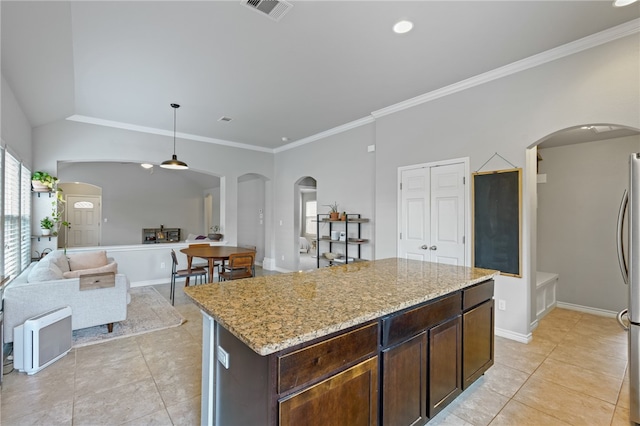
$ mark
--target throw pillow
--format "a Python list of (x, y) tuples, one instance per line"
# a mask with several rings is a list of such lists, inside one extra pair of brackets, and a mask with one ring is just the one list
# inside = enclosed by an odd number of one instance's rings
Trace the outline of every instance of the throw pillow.
[(111, 263), (97, 268), (93, 268), (80, 270), (73, 270), (66, 272), (62, 274), (64, 278), (77, 278), (81, 275), (100, 273), (110, 272), (117, 273), (117, 265), (116, 261)]
[(63, 274), (59, 267), (53, 261), (47, 260), (48, 256), (47, 257), (39, 261), (38, 264), (33, 267), (29, 274), (27, 279), (29, 283), (36, 282), (49, 281), (54, 280), (58, 280), (63, 278)]
[(46, 257), (55, 263), (62, 272), (62, 273), (70, 271), (69, 261), (66, 255), (63, 251), (55, 250)]
[(72, 271), (97, 268), (107, 265), (108, 262), (106, 254), (106, 251), (102, 250), (100, 251), (96, 251), (76, 253), (71, 254), (68, 256), (70, 269)]

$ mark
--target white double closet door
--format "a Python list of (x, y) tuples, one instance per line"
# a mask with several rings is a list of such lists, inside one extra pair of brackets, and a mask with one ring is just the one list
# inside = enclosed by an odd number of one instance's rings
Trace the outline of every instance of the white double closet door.
[(399, 224), (398, 257), (412, 259), (457, 265), (465, 265), (465, 248), (466, 238), (465, 234), (466, 196), (466, 173), (467, 167), (464, 161), (458, 162), (436, 163), (400, 169)]

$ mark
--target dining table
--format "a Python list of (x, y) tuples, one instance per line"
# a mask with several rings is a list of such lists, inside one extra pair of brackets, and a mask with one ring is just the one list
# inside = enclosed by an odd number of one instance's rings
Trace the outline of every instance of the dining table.
[[(244, 253), (252, 251), (252, 249), (244, 247), (228, 246), (196, 245), (179, 250), (187, 256), (187, 267), (189, 271), (191, 269), (192, 261), (194, 257), (206, 259), (208, 263), (208, 269), (209, 283), (213, 283), (213, 276), (214, 266), (216, 261), (221, 261), (223, 265), (229, 258), (231, 254), (238, 253)], [(189, 277), (186, 277), (185, 286), (189, 286)]]

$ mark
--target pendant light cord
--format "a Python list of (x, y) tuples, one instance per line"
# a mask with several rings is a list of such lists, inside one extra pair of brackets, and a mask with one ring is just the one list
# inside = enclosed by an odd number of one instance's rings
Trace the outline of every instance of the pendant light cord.
[(176, 114), (177, 106), (173, 106), (176, 104), (172, 104), (172, 106), (174, 109), (174, 132), (173, 139), (174, 151), (173, 153), (175, 156), (176, 152)]

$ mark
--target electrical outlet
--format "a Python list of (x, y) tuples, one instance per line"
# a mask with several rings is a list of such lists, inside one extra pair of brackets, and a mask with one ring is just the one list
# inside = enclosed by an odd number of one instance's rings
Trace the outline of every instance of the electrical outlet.
[(221, 346), (218, 346), (218, 361), (227, 369), (229, 369), (230, 356), (229, 355)]
[(502, 299), (501, 299), (499, 300), (498, 301), (498, 310), (505, 311), (506, 309), (506, 301)]
[(161, 262), (160, 267), (161, 269), (165, 269), (166, 265), (165, 266), (165, 262)]

